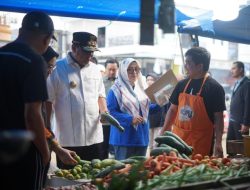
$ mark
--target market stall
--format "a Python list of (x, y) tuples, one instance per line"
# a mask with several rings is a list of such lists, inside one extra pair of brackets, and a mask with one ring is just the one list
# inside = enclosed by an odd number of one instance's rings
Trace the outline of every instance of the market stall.
[(77, 156), (78, 164), (68, 170), (62, 169), (56, 170), (49, 180), (47, 187), (51, 190), (60, 189), (135, 189), (137, 190), (166, 189), (247, 189), (250, 185), (250, 158), (243, 156), (236, 158), (220, 158), (205, 156), (198, 154), (192, 155), (192, 148), (171, 132), (166, 132), (163, 136), (159, 136), (155, 140), (159, 145), (151, 151), (149, 157), (137, 156), (131, 157), (125, 160), (120, 161), (112, 159), (107, 159), (103, 160), (95, 159), (91, 161), (82, 160)]

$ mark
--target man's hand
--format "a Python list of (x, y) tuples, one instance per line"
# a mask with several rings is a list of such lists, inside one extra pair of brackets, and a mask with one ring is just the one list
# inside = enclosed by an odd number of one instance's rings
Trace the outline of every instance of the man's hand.
[(61, 147), (59, 146), (55, 149), (57, 150), (54, 150), (59, 159), (66, 165), (76, 165), (77, 163), (77, 162), (74, 158), (77, 156), (75, 152)]
[(241, 134), (245, 135), (249, 135), (249, 128), (250, 126), (247, 126), (242, 124), (241, 127), (241, 131), (240, 129)]
[(132, 125), (137, 125), (144, 122), (144, 121), (143, 117), (139, 116), (135, 116), (137, 117), (134, 117), (132, 121)]

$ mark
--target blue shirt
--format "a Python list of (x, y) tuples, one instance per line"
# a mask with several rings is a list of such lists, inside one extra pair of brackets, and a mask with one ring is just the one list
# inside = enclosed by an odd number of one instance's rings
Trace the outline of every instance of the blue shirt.
[[(114, 94), (113, 90), (110, 90), (107, 97), (107, 106), (109, 111), (111, 115), (119, 121), (122, 127), (124, 127), (125, 131), (126, 132), (121, 132), (113, 126), (111, 124), (110, 134), (110, 138), (109, 143), (115, 146), (148, 146), (149, 140), (149, 126), (148, 121), (145, 123), (139, 124), (137, 130), (132, 126), (132, 124), (133, 116), (127, 113), (125, 113), (121, 111), (115, 95)], [(160, 110), (160, 106), (151, 103), (150, 108), (150, 112), (157, 112)]]

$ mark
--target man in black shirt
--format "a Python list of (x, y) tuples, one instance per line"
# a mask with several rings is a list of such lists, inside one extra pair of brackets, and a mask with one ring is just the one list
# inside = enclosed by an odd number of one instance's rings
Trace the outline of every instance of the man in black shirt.
[(171, 105), (166, 117), (163, 128), (160, 134), (167, 130), (172, 130), (191, 146), (193, 146), (194, 150), (193, 154), (202, 154), (203, 156), (208, 155), (211, 153), (213, 142), (213, 135), (215, 136), (214, 155), (221, 157), (223, 156), (222, 143), (222, 137), (224, 125), (223, 124), (223, 111), (226, 109), (225, 104), (225, 94), (221, 85), (215, 80), (208, 76), (207, 72), (209, 68), (210, 60), (210, 53), (205, 48), (195, 47), (188, 50), (185, 55), (185, 66), (188, 76), (188, 78), (181, 81), (177, 84), (170, 98)]
[(39, 190), (43, 188), (45, 167), (49, 162), (50, 158), (50, 154), (45, 136), (44, 127), (44, 122), (41, 113), (41, 106), (43, 101), (48, 100), (45, 76), (45, 67), (44, 62), (41, 56), (46, 50), (52, 38), (54, 38), (54, 27), (51, 19), (46, 13), (35, 11), (29, 13), (24, 16), (18, 37), (15, 41), (8, 44), (1, 48), (0, 49), (0, 81), (1, 85), (0, 102), (0, 111), (1, 131), (22, 130), (30, 130), (34, 135), (34, 139), (25, 155), (16, 161), (7, 164), (5, 163), (0, 163), (0, 170), (1, 186), (11, 189)]

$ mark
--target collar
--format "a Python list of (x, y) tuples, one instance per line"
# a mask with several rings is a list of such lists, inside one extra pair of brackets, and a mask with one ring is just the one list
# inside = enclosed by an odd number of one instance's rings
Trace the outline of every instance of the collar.
[(108, 80), (115, 81), (117, 78), (118, 77), (112, 78), (107, 77)]
[(247, 76), (244, 76), (242, 77), (235, 82), (239, 84), (246, 78), (246, 77)]
[(84, 68), (90, 64), (87, 64), (82, 67), (80, 67), (80, 65), (78, 61), (73, 57), (72, 52), (69, 52), (67, 55), (67, 59), (69, 63), (70, 64), (71, 64), (80, 68), (80, 69)]

